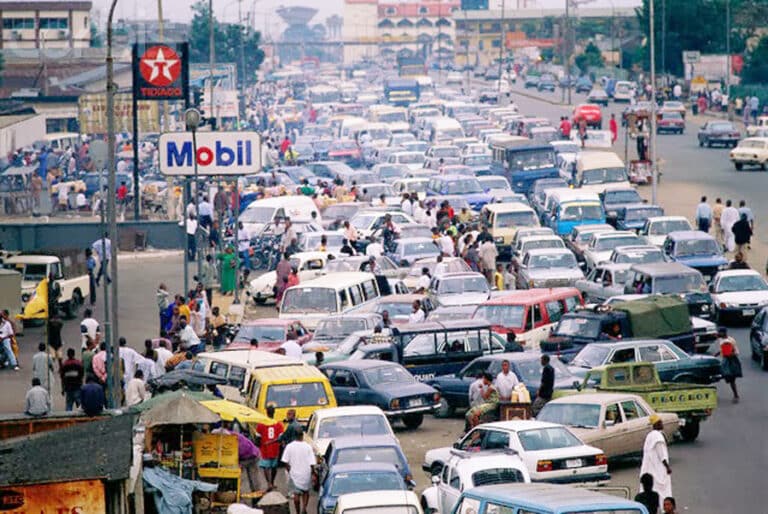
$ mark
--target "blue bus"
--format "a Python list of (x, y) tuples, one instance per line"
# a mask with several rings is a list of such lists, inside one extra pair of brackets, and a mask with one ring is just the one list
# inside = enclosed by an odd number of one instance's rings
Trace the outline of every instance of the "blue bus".
[(492, 157), (491, 174), (504, 176), (509, 181), (515, 193), (528, 194), (536, 180), (546, 178), (559, 178), (556, 153), (553, 146), (537, 144), (529, 139), (518, 136), (509, 136), (497, 140), (491, 143)]
[(384, 82), (384, 93), (386, 102), (392, 105), (406, 107), (413, 103), (418, 102), (420, 97), (420, 87), (418, 82), (414, 79), (389, 79)]

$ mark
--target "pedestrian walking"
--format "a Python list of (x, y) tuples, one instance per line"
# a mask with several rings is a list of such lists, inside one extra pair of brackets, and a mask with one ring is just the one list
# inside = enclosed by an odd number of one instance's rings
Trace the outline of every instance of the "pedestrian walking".
[(39, 378), (35, 377), (32, 380), (32, 386), (27, 392), (25, 398), (25, 408), (24, 413), (31, 416), (37, 417), (44, 416), (50, 413), (51, 409), (51, 399), (48, 390), (42, 386)]
[(540, 357), (540, 361), (542, 368), (540, 386), (537, 391), (536, 397), (532, 405), (532, 413), (535, 418), (541, 410), (552, 398), (555, 379), (555, 369), (551, 366), (549, 355), (545, 354)]
[(83, 311), (83, 318), (80, 324), (81, 342), (81, 350), (85, 350), (88, 346), (89, 340), (95, 342), (94, 346), (98, 346), (101, 334), (99, 322), (93, 318), (92, 310), (87, 308)]
[(106, 406), (106, 398), (103, 387), (98, 383), (96, 377), (90, 375), (86, 380), (86, 384), (81, 389), (80, 396), (81, 406), (83, 411), (87, 416), (91, 417), (100, 415)]
[(733, 232), (733, 225), (738, 221), (740, 217), (737, 209), (732, 205), (732, 201), (730, 199), (726, 201), (725, 207), (722, 212), (720, 222), (722, 228), (725, 248), (729, 253), (735, 250), (735, 240)]
[(657, 514), (661, 503), (661, 500), (658, 493), (653, 490), (654, 480), (653, 476), (649, 473), (646, 473), (641, 476), (640, 480), (642, 489), (635, 497), (633, 500), (644, 505), (650, 514)]
[(87, 271), (89, 279), (89, 287), (90, 291), (89, 296), (89, 302), (92, 307), (96, 302), (96, 291), (97, 287), (96, 280), (96, 260), (93, 255), (93, 251), (92, 248), (85, 248), (86, 263)]
[(295, 439), (286, 446), (281, 460), (285, 465), (289, 481), (289, 494), (293, 495), (294, 514), (307, 514), (307, 510), (309, 498), (309, 491), (312, 486), (315, 465), (317, 461), (312, 446), (303, 440), (304, 432), (302, 425), (296, 427)]
[(733, 402), (738, 403), (740, 399), (736, 383), (736, 379), (743, 376), (738, 347), (735, 340), (729, 336), (725, 327), (719, 327), (718, 332), (718, 340), (719, 350), (715, 355), (721, 357), (721, 369), (724, 380), (729, 384), (733, 394)]
[(32, 357), (32, 376), (39, 379), (43, 387), (50, 393), (51, 388), (53, 381), (54, 363), (53, 359), (47, 349), (46, 344), (41, 342), (38, 346), (38, 352)]
[[(654, 487), (660, 498), (665, 498), (672, 495), (671, 475), (672, 471), (669, 462), (669, 457), (667, 443), (663, 433), (663, 423), (660, 417), (656, 414), (652, 414), (649, 420), (653, 428), (646, 437), (644, 442), (642, 460), (640, 472), (641, 476), (647, 473), (653, 477), (654, 483)], [(662, 507), (661, 503), (657, 507)]]
[[(280, 436), (283, 431), (283, 423), (275, 422), (271, 424), (259, 423), (256, 427), (256, 431), (259, 436), (259, 445), (260, 457), (259, 466), (263, 471), (267, 484), (267, 491), (275, 490), (275, 482), (277, 471), (278, 459), (280, 451)], [(268, 418), (274, 418), (274, 406), (268, 405), (266, 411)]]
[(235, 254), (233, 246), (228, 245), (224, 253), (217, 254), (217, 260), (221, 261), (220, 274), (220, 293), (223, 295), (228, 295), (234, 291), (236, 283), (236, 276), (238, 265), (238, 256)]
[(721, 221), (723, 211), (725, 207), (722, 202), (721, 198), (716, 198), (714, 206), (712, 208), (712, 218), (714, 229), (714, 235), (716, 240), (721, 247), (724, 247), (725, 242), (724, 237)]
[(750, 247), (751, 238), (753, 234), (753, 232), (748, 220), (746, 213), (741, 213), (740, 218), (733, 226), (732, 230), (736, 247), (736, 252), (745, 255)]
[(707, 202), (707, 196), (702, 196), (700, 202), (697, 207), (695, 217), (698, 230), (708, 233), (712, 222), (712, 209)]
[(482, 272), (483, 272), (490, 286), (493, 284), (493, 277), (496, 267), (496, 260), (498, 256), (498, 251), (495, 242), (486, 239), (479, 248), (479, 253), (481, 261)]
[(187, 240), (187, 260), (191, 262), (195, 261), (197, 252), (197, 237), (198, 223), (193, 213), (190, 213), (186, 219), (185, 228)]
[(94, 242), (91, 246), (91, 248), (99, 258), (99, 270), (95, 280), (96, 286), (100, 286), (100, 281), (103, 276), (106, 279), (108, 284), (111, 283), (111, 279), (108, 274), (112, 243), (107, 232), (105, 232), (102, 237)]
[(170, 322), (170, 318), (168, 314), (168, 310), (170, 305), (170, 295), (165, 284), (164, 283), (160, 283), (156, 291), (156, 299), (159, 312), (160, 332), (161, 333), (165, 331), (166, 327)]
[(62, 393), (65, 397), (65, 411), (72, 411), (75, 406), (79, 407), (81, 404), (80, 394), (83, 384), (84, 374), (84, 370), (82, 362), (75, 358), (76, 353), (73, 348), (68, 348), (66, 354), (68, 358), (62, 362), (60, 373), (62, 384)]
[(5, 363), (16, 371), (19, 370), (18, 362), (14, 350), (13, 352), (12, 340), (14, 336), (13, 326), (9, 318), (4, 312), (0, 320), (0, 343), (2, 347), (0, 349), (5, 354), (0, 356), (0, 364), (5, 368)]
[(616, 121), (615, 114), (612, 113), (611, 116), (609, 123), (609, 129), (611, 133), (611, 141), (613, 145), (617, 141), (618, 135), (618, 125)]
[(754, 231), (754, 215), (752, 211), (746, 204), (746, 200), (740, 200), (738, 210), (740, 215), (745, 213), (751, 229)]

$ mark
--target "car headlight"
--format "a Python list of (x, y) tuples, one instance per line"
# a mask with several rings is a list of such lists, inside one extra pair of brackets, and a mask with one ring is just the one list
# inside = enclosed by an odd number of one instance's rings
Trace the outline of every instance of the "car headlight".
[(502, 237), (497, 237), (494, 239), (496, 243), (501, 244), (505, 243), (504, 242), (504, 238)]
[(396, 410), (400, 408), (400, 404), (399, 399), (392, 399), (390, 403), (390, 407), (392, 410)]
[(709, 312), (710, 310), (710, 306), (707, 304), (705, 304), (701, 306), (701, 311), (704, 312)]
[(23, 293), (21, 296), (22, 302), (26, 303), (27, 302), (28, 302), (31, 297), (32, 296), (28, 293)]
[(727, 270), (728, 269), (728, 265), (726, 262), (725, 264), (721, 264), (718, 268), (719, 271)]

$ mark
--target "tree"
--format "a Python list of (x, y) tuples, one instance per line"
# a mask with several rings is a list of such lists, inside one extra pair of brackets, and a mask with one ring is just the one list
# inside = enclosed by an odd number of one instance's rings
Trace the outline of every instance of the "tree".
[[(221, 63), (237, 63), (238, 82), (244, 79), (246, 83), (253, 80), (258, 69), (264, 58), (264, 51), (259, 48), (260, 40), (260, 33), (247, 26), (236, 24), (220, 24), (214, 16), (213, 20), (215, 61)], [(192, 6), (193, 14), (189, 38), (191, 63), (207, 63), (210, 59), (210, 51), (209, 38), (211, 18), (209, 14), (207, 2), (199, 1)], [(241, 66), (244, 61), (245, 67)]]
[(583, 53), (575, 57), (575, 65), (580, 69), (583, 74), (586, 74), (590, 67), (602, 67), (604, 63), (604, 59), (600, 50), (594, 43), (590, 42), (586, 47)]
[(763, 84), (768, 83), (768, 36), (763, 36), (755, 47), (747, 53), (742, 74), (743, 81), (748, 84)]
[(93, 48), (99, 48), (103, 47), (103, 43), (102, 36), (99, 32), (97, 26), (92, 22), (90, 26), (90, 46)]

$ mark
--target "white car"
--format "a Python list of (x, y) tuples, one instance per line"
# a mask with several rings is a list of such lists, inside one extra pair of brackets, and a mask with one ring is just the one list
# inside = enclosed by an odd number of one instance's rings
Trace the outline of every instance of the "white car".
[(644, 245), (648, 242), (641, 236), (638, 236), (635, 232), (627, 231), (614, 231), (610, 232), (595, 233), (591, 238), (589, 243), (583, 254), (587, 270), (590, 270), (598, 264), (609, 261), (614, 249), (621, 246), (629, 246)]
[[(292, 254), (290, 260), (292, 266), (297, 268), (300, 282), (302, 282), (321, 276), (327, 262), (329, 253), (316, 251), (310, 251), (306, 252), (300, 252)], [(276, 271), (269, 271), (253, 279), (249, 284), (247, 292), (256, 304), (262, 304), (275, 296), (274, 287), (276, 286), (277, 276)]]
[(444, 257), (439, 266), (437, 262), (437, 257), (430, 257), (421, 259), (412, 264), (406, 276), (403, 280), (409, 290), (415, 290), (422, 275), (423, 268), (427, 268), (430, 272), (430, 276), (434, 277), (448, 273), (469, 272), (471, 271), (465, 260), (459, 257)]
[(427, 514), (451, 514), (462, 492), (462, 491), (483, 485), (518, 483), (530, 483), (531, 479), (523, 460), (512, 450), (507, 448), (500, 450), (490, 450), (475, 452), (452, 450), (452, 454), (440, 473), (432, 476), (432, 486), (423, 491), (421, 497), (422, 506)]
[(573, 287), (577, 281), (584, 278), (584, 274), (580, 267), (573, 253), (568, 248), (545, 248), (541, 249), (531, 249), (521, 256), (517, 274), (517, 287), (523, 289), (561, 287)]
[(688, 219), (682, 216), (657, 216), (648, 218), (643, 228), (639, 231), (639, 235), (643, 236), (651, 244), (662, 248), (669, 232), (694, 230)]
[(351, 226), (357, 230), (359, 237), (365, 238), (369, 237), (383, 227), (385, 215), (390, 214), (393, 222), (396, 227), (408, 224), (417, 224), (417, 222), (410, 216), (402, 212), (377, 210), (369, 210), (365, 211), (360, 211), (353, 216), (349, 221)]
[(768, 305), (768, 284), (759, 272), (748, 269), (743, 270), (727, 270), (718, 272), (713, 279), (710, 289), (718, 323), (723, 323), (724, 320), (751, 320), (762, 307)]
[(460, 273), (449, 273), (434, 276), (430, 284), (428, 293), (435, 306), (478, 305), (490, 298), (490, 288), (484, 275), (476, 272), (462, 272)]
[(366, 436), (376, 436), (385, 435), (397, 439), (384, 412), (376, 406), (362, 405), (319, 409), (312, 414), (307, 425), (307, 442), (314, 448), (316, 455), (324, 455), (330, 442), (335, 438), (351, 434)]
[[(603, 482), (609, 479), (606, 456), (602, 450), (585, 444), (567, 428), (559, 424), (529, 420), (517, 420), (482, 424), (469, 431), (464, 437), (454, 444), (454, 448), (465, 451), (478, 451), (484, 449), (512, 448), (524, 462), (532, 482), (576, 483), (585, 482)], [(452, 447), (444, 447), (427, 451), (422, 469), (439, 470), (450, 460)]]
[(335, 510), (335, 514), (380, 514), (384, 513), (393, 514), (424, 514), (416, 494), (411, 491), (401, 491), (375, 491), (352, 493), (339, 496)]
[(446, 77), (445, 82), (447, 84), (461, 84), (464, 82), (464, 78), (460, 72), (449, 72)]

